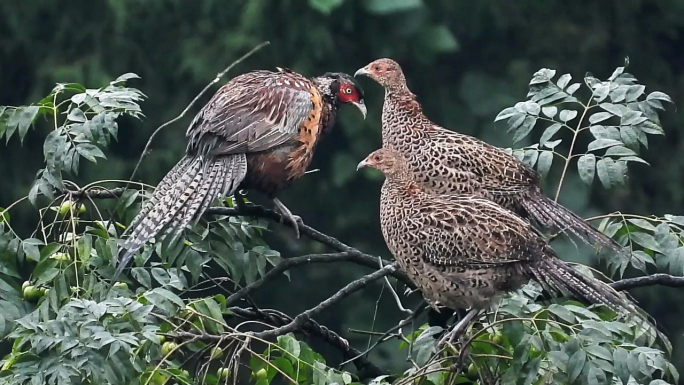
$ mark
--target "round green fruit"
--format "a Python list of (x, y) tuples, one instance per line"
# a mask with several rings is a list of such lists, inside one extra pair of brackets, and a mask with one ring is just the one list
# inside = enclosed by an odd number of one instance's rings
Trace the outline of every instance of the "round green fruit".
[(113, 287), (119, 289), (128, 289), (128, 287), (127, 283), (123, 282), (118, 282), (114, 283)]
[(22, 292), (23, 294), (23, 292), (26, 288), (27, 287), (32, 284), (31, 283), (30, 281), (26, 281), (24, 282), (23, 283), (21, 287)]
[(32, 285), (28, 285), (23, 291), (23, 296), (26, 301), (34, 302), (38, 300), (42, 295), (42, 294), (41, 290)]
[(467, 376), (470, 378), (477, 378), (479, 374), (479, 372), (477, 368), (474, 364), (475, 363), (471, 363), (468, 367), (467, 372)]
[(159, 341), (162, 345), (165, 342), (166, 338), (166, 337), (162, 335), (158, 335)]
[(66, 214), (70, 212), (72, 206), (72, 202), (70, 200), (66, 200), (59, 206), (59, 210), (58, 211), (61, 216), (66, 216)]
[(224, 380), (228, 378), (229, 378), (230, 374), (231, 374), (230, 369), (223, 367), (225, 368), (219, 368), (217, 372), (217, 375), (219, 379)]
[(83, 204), (79, 204), (78, 207), (78, 214), (82, 214), (86, 213), (87, 209), (86, 211), (86, 206)]
[(58, 261), (69, 261), (70, 259), (69, 254), (60, 252), (58, 253), (53, 254), (51, 258), (52, 258)]
[(267, 371), (265, 368), (261, 368), (263, 369), (258, 370), (255, 375), (257, 379), (257, 380), (266, 379), (267, 377)]
[(216, 347), (211, 349), (210, 358), (212, 360), (216, 359), (220, 359), (223, 355), (223, 349), (219, 347)]
[(176, 350), (178, 346), (175, 342), (167, 341), (162, 344), (161, 352), (163, 356), (167, 356), (168, 355)]
[(497, 332), (492, 338), (492, 342), (499, 345), (503, 342), (503, 335), (499, 332)]

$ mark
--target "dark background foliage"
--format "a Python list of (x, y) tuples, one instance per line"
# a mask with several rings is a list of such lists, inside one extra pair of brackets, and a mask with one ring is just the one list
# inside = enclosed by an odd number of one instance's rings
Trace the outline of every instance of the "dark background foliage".
[[(526, 1), (346, 0), (152, 1), (148, 0), (70, 1), (33, 0), (0, 2), (0, 105), (22, 105), (41, 99), (58, 82), (79, 82), (93, 88), (104, 85), (124, 72), (135, 72), (143, 78), (131, 83), (149, 96), (143, 105), (144, 121), (130, 119), (121, 124), (118, 141), (108, 153), (106, 167), (88, 164), (75, 180), (128, 179), (152, 130), (177, 115), (224, 66), (265, 39), (272, 44), (236, 68), (231, 74), (282, 65), (311, 76), (327, 71), (352, 72), (378, 57), (390, 57), (402, 63), (410, 85), (431, 118), (446, 127), (482, 138), (496, 145), (510, 146), (510, 137), (492, 123), (498, 111), (524, 98), (531, 75), (544, 66), (581, 78), (587, 70), (604, 79), (629, 56), (629, 71), (650, 89), (668, 93), (679, 107), (684, 104), (684, 2), (677, 0), (613, 0), (597, 2)], [(320, 147), (312, 168), (320, 168), (299, 181), (280, 198), (307, 223), (365, 251), (389, 257), (379, 232), (377, 195), (381, 181), (376, 175), (354, 173), (356, 163), (380, 144), (381, 88), (363, 79), (370, 114), (365, 122), (352, 110), (343, 110), (337, 128)], [(631, 165), (627, 186), (604, 191), (597, 182), (589, 189), (572, 172), (560, 200), (582, 216), (619, 211), (647, 215), (682, 214), (684, 206), (681, 124), (684, 120), (682, 111), (671, 108), (662, 116), (666, 136), (654, 138), (642, 156), (653, 166)], [(310, 303), (319, 302), (362, 272), (350, 267), (312, 266), (293, 272), (291, 283), (281, 279), (271, 286), (286, 285), (288, 290), (261, 290), (262, 304), (296, 314)], [(21, 147), (15, 137), (13, 145), (0, 147), (1, 208), (26, 195), (42, 162), (42, 143), (47, 132), (30, 131)], [(160, 134), (135, 179), (155, 185), (182, 155), (186, 125), (207, 99), (208, 95), (182, 120)], [(682, 371), (684, 297), (658, 287), (636, 292), (644, 308), (666, 327), (675, 346), (675, 362)], [(378, 292), (366, 291), (320, 317), (319, 322), (344, 332), (349, 327), (371, 327), (357, 322), (361, 314), (373, 313)], [(293, 240), (290, 233), (274, 233), (270, 244), (287, 256), (314, 246)], [(13, 212), (14, 227), (27, 236), (35, 219), (35, 210), (27, 204)], [(376, 325), (394, 325), (399, 317), (392, 301), (384, 301)], [(586, 250), (560, 244), (565, 259), (587, 261)], [(560, 176), (554, 167), (549, 177), (549, 186)], [(538, 141), (539, 131), (527, 140)]]

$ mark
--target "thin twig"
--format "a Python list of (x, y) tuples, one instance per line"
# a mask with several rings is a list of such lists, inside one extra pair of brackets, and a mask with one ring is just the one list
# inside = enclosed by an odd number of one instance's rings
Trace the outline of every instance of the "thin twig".
[(361, 289), (371, 282), (394, 272), (397, 268), (394, 263), (350, 283), (340, 290), (335, 294), (316, 306), (299, 314), (288, 324), (272, 330), (256, 333), (253, 334), (259, 338), (264, 339), (271, 338), (286, 334), (300, 329), (303, 324), (319, 313), (327, 308)]
[(290, 258), (283, 260), (265, 274), (259, 279), (231, 295), (226, 300), (226, 304), (230, 305), (239, 300), (245, 297), (272, 279), (293, 267), (311, 263), (322, 263), (344, 261), (354, 260), (357, 256), (350, 252), (339, 252), (341, 253), (323, 254), (313, 254)]

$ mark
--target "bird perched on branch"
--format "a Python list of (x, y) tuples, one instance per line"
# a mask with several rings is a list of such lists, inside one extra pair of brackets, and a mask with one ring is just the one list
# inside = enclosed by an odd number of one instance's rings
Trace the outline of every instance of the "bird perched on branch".
[(366, 112), (362, 90), (349, 75), (342, 73), (329, 73), (310, 79), (292, 71), (279, 68), (277, 72), (259, 70), (237, 76), (220, 88), (192, 121), (186, 133), (188, 143), (185, 156), (162, 180), (154, 191), (152, 198), (134, 219), (129, 228), (130, 234), (123, 246), (123, 252), (115, 278), (142, 245), (162, 232), (176, 239), (190, 222), (197, 221), (215, 198), (231, 195), (239, 188), (256, 190), (268, 196), (287, 219), (293, 222), (294, 228), (298, 231), (297, 219), (275, 196), (305, 173), (319, 140), (334, 126), (339, 105), (352, 104), (360, 110), (365, 118)]
[(454, 309), (463, 308), (485, 309), (500, 295), (517, 289), (533, 279), (549, 292), (575, 296), (590, 303), (603, 304), (621, 315), (633, 314), (637, 310), (608, 285), (584, 275), (561, 260), (529, 223), (508, 210), (489, 200), (470, 194), (452, 194), (446, 195), (429, 193), (415, 180), (408, 163), (400, 153), (389, 149), (380, 149), (370, 154), (357, 168), (370, 167), (381, 171), (386, 178), (381, 191), (380, 215), (382, 232), (388, 247), (402, 268), (421, 291), (432, 307), (437, 309), (439, 305)]
[(445, 129), (432, 122), (423, 114), (422, 107), (408, 87), (402, 70), (396, 62), (389, 59), (379, 59), (358, 70), (354, 76), (365, 75), (376, 81), (385, 88), (385, 97), (382, 115), (382, 131), (383, 147), (394, 149), (404, 156), (422, 189), (442, 194), (473, 194), (490, 200), (505, 208), (533, 221), (543, 228), (571, 233), (586, 243), (610, 250), (623, 256), (630, 256), (628, 251), (570, 211), (545, 195), (539, 186), (539, 177), (536, 172), (513, 156), (476, 138)]

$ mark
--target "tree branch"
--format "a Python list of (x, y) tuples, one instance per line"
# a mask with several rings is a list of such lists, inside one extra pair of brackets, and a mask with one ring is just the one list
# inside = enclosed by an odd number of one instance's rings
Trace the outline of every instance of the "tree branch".
[(624, 279), (609, 284), (615, 289), (619, 291), (629, 290), (634, 288), (651, 286), (655, 285), (659, 285), (671, 287), (684, 287), (684, 277), (675, 276), (668, 274), (661, 274), (660, 273), (640, 277)]
[[(362, 379), (376, 377), (388, 374), (388, 372), (380, 368), (372, 362), (363, 356), (362, 352), (351, 346), (348, 341), (335, 332), (313, 320), (309, 319), (301, 326), (301, 330), (305, 332), (318, 337), (328, 344), (340, 350), (346, 359), (345, 363), (352, 362), (357, 369), (359, 375)], [(278, 327), (292, 322), (291, 318), (281, 312), (273, 310), (266, 310), (248, 309), (237, 307), (230, 307), (229, 310), (236, 316), (244, 319), (255, 320), (261, 320)], [(164, 334), (171, 338), (185, 339), (219, 343), (226, 340), (226, 335), (216, 335), (205, 333), (178, 332)]]
[[(313, 254), (290, 258), (283, 260), (270, 270), (258, 280), (234, 293), (227, 298), (226, 304), (230, 305), (251, 293), (279, 275), (293, 267), (311, 263), (323, 263), (345, 261), (353, 261), (357, 260), (359, 256), (355, 253), (347, 251), (345, 252), (326, 254)], [(390, 263), (385, 261), (388, 266)]]
[(312, 308), (303, 312), (295, 317), (293, 321), (281, 327), (272, 330), (256, 333), (255, 334), (256, 337), (264, 339), (276, 337), (300, 329), (308, 320), (333, 304), (345, 298), (364, 287), (369, 283), (392, 273), (397, 269), (395, 264), (390, 264), (370, 274), (350, 283), (329, 298)]

